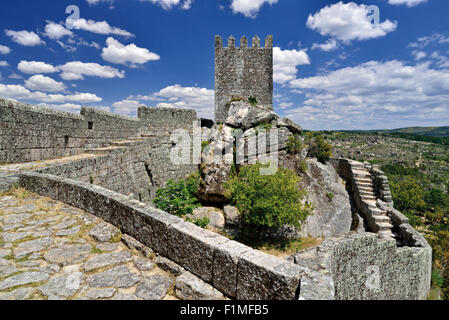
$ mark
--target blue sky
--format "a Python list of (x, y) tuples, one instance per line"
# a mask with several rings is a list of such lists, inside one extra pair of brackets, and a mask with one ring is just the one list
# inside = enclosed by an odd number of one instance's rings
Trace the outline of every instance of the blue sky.
[[(25, 102), (77, 113), (82, 104), (134, 117), (138, 105), (188, 107), (195, 108), (200, 116), (213, 117), (214, 93), (214, 35), (252, 38), (256, 34), (262, 38), (271, 33), (274, 38), (275, 111), (294, 120), (307, 129), (366, 129), (449, 125), (449, 0), (380, 0), (358, 1), (292, 0), (99, 0), (41, 1), (2, 0), (0, 15), (0, 96)], [(80, 15), (73, 25), (66, 23), (68, 5), (78, 6)], [(370, 21), (373, 12), (367, 9), (371, 4), (379, 7), (379, 22)]]

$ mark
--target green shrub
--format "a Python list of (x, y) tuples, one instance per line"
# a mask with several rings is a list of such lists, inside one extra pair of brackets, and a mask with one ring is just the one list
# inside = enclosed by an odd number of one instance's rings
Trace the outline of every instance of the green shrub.
[(333, 198), (335, 197), (334, 194), (329, 192), (329, 193), (326, 194), (326, 195), (329, 200), (329, 202), (332, 202)]
[(444, 282), (444, 278), (441, 272), (441, 271), (434, 269), (431, 274), (432, 284), (440, 288), (443, 286)]
[(202, 153), (205, 149), (205, 148), (211, 144), (211, 142), (207, 141), (202, 141), (201, 145), (202, 149)]
[(300, 136), (296, 134), (289, 137), (287, 143), (287, 149), (289, 153), (293, 155), (302, 152), (302, 151), (304, 147), (303, 142)]
[(200, 182), (200, 178), (199, 174), (195, 174), (186, 179), (176, 182), (172, 180), (169, 180), (165, 188), (161, 188), (156, 191), (156, 197), (153, 201), (157, 208), (178, 216), (182, 216), (192, 213), (194, 209), (201, 206), (198, 202), (197, 195)]
[(251, 95), (248, 99), (249, 104), (253, 105), (251, 106), (256, 106), (258, 102), (257, 101), (256, 97), (252, 96)]
[(209, 225), (210, 221), (210, 219), (206, 217), (202, 219), (196, 219), (194, 222), (194, 224), (204, 229)]
[(299, 165), (299, 169), (302, 173), (306, 173), (308, 169), (308, 165), (306, 161), (304, 160), (300, 160)]
[(392, 181), (390, 184), (393, 200), (397, 209), (403, 211), (407, 212), (412, 211), (414, 212), (419, 211), (423, 211), (426, 205), (423, 199), (424, 194), (422, 189), (415, 179), (407, 176), (403, 181), (396, 183)]
[(279, 168), (275, 175), (261, 175), (260, 170), (263, 166), (259, 163), (255, 165), (242, 166), (239, 173), (227, 182), (224, 186), (231, 199), (233, 204), (239, 209), (241, 216), (241, 221), (245, 227), (262, 231), (279, 228), (285, 225), (293, 226), (299, 229), (309, 214), (311, 214), (312, 208), (310, 204), (302, 204), (306, 196), (306, 191), (302, 190), (298, 186), (300, 179), (293, 171), (283, 168)]
[(323, 137), (319, 135), (317, 136), (308, 135), (307, 142), (309, 146), (309, 156), (312, 157), (317, 158), (319, 162), (324, 163), (329, 160), (332, 156), (332, 146), (329, 144), (325, 142)]
[(232, 96), (231, 100), (229, 101), (231, 102), (244, 101), (246, 100), (242, 97), (238, 97)]

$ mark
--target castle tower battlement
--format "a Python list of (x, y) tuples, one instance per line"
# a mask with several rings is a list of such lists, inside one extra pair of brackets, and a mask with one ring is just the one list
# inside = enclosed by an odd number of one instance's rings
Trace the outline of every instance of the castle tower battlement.
[(225, 122), (228, 111), (228, 104), (232, 97), (237, 97), (248, 98), (251, 96), (256, 97), (258, 104), (263, 105), (270, 109), (273, 109), (273, 39), (271, 35), (266, 36), (264, 47), (261, 47), (261, 41), (258, 36), (252, 37), (251, 46), (248, 46), (248, 40), (244, 35), (240, 40), (240, 47), (236, 47), (236, 40), (232, 35), (228, 38), (227, 47), (223, 47), (223, 39), (219, 36), (215, 36), (215, 122)]

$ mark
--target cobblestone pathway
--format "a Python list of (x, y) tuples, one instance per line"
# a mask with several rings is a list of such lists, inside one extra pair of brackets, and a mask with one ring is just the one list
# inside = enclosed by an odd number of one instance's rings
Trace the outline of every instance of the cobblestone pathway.
[[(53, 200), (28, 193), (20, 189), (16, 189), (7, 195), (0, 195), (0, 300), (27, 299), (100, 299), (125, 300), (145, 299), (149, 300), (164, 299), (175, 299), (175, 275), (191, 275), (177, 265), (169, 272), (163, 270), (157, 265), (170, 265), (170, 261), (164, 261), (162, 257), (157, 260), (151, 250), (128, 236), (122, 236), (119, 230), (96, 217), (83, 211)], [(176, 267), (180, 268), (178, 274), (174, 271)], [(178, 296), (182, 296), (182, 290), (178, 290)]]

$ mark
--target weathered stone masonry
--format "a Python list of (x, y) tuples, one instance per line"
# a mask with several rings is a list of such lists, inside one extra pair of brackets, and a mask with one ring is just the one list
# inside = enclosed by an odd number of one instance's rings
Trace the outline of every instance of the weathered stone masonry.
[(82, 209), (97, 216), (121, 229), (121, 231), (133, 237), (163, 256), (169, 258), (200, 278), (209, 283), (229, 297), (244, 300), (262, 299), (267, 300), (318, 299), (333, 299), (334, 291), (333, 282), (331, 278), (293, 263), (250, 248), (211, 231), (200, 228), (177, 217), (156, 209), (152, 206), (133, 200), (128, 197), (98, 186), (59, 177), (37, 173), (25, 173), (21, 175), (20, 185), (29, 190)]
[[(138, 118), (120, 116), (112, 113), (86, 107), (82, 108), (79, 115), (73, 113), (58, 111), (4, 99), (0, 99), (0, 162), (12, 163), (51, 159), (84, 153), (86, 149), (109, 146), (113, 141), (150, 137), (155, 135), (166, 136), (176, 129), (191, 129), (193, 124), (198, 119), (195, 110), (168, 108), (149, 108), (141, 106), (138, 110)], [(152, 143), (157, 143), (157, 138)], [(166, 139), (162, 139), (165, 144)]]
[(148, 202), (154, 197), (156, 189), (165, 185), (169, 179), (179, 180), (198, 170), (198, 165), (173, 165), (170, 160), (170, 152), (173, 144), (169, 136), (173, 130), (180, 129), (191, 130), (194, 122), (198, 121), (195, 110), (168, 108), (155, 108), (139, 107), (138, 112), (139, 118), (123, 117), (99, 110), (83, 107), (80, 115), (52, 110), (6, 100), (0, 98), (0, 162), (22, 162), (40, 160), (84, 153), (98, 153), (98, 157), (81, 159), (58, 165), (35, 170), (39, 172), (52, 174), (98, 185), (130, 196), (135, 199)]
[(273, 109), (273, 40), (270, 34), (265, 40), (265, 47), (260, 47), (260, 40), (256, 35), (252, 41), (252, 46), (248, 48), (248, 40), (244, 35), (240, 41), (240, 47), (235, 47), (235, 39), (231, 36), (228, 40), (228, 46), (224, 48), (221, 37), (215, 36), (215, 122), (225, 122), (228, 114), (228, 104), (232, 97), (237, 97), (248, 98), (252, 96), (256, 98), (259, 105), (263, 105), (270, 109)]

